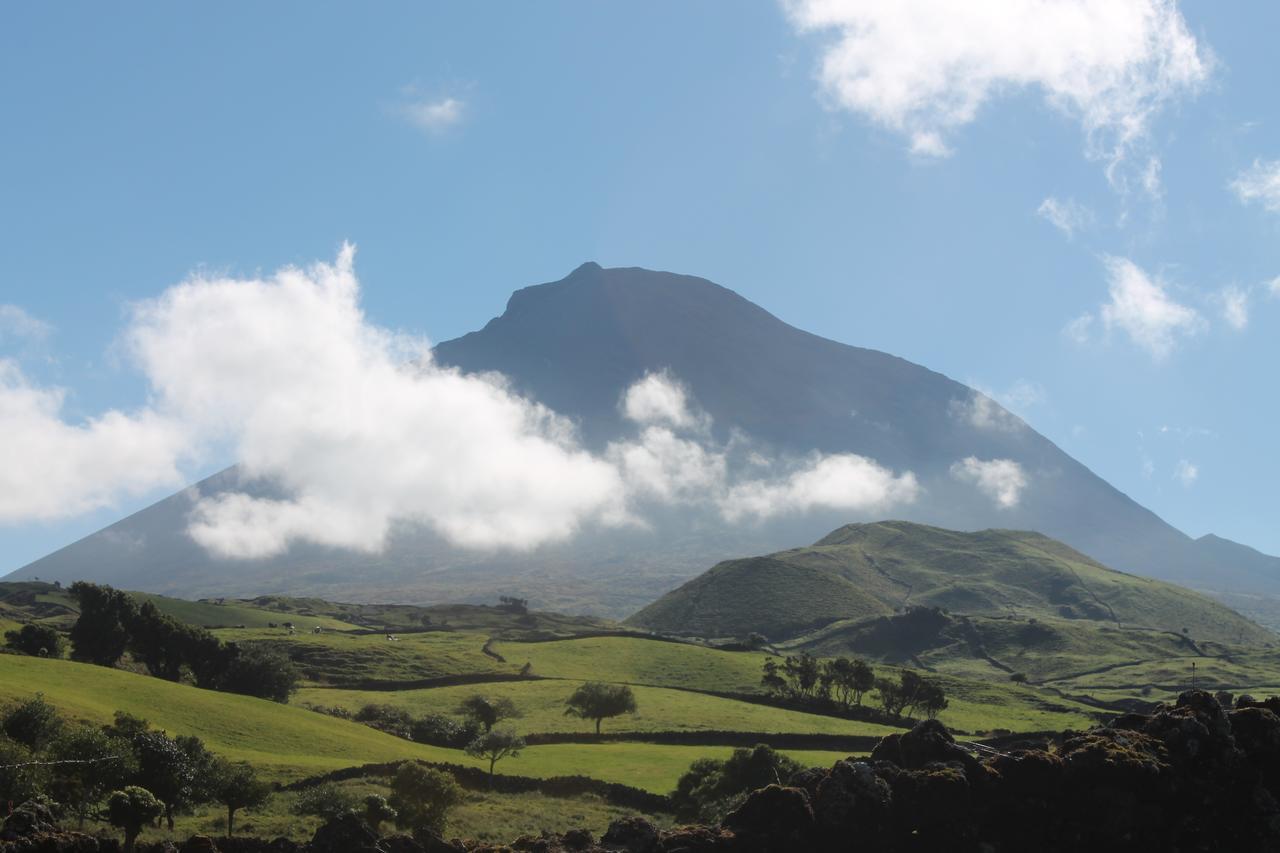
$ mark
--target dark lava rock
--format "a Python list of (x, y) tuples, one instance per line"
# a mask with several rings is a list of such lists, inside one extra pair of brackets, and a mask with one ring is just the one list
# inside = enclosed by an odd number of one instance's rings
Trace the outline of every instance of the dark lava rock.
[(658, 849), (659, 831), (648, 821), (639, 817), (629, 817), (616, 820), (611, 823), (601, 841), (601, 848), (612, 851), (626, 851), (626, 853), (652, 853)]
[(751, 849), (762, 851), (788, 851), (804, 849), (814, 829), (814, 816), (806, 794), (803, 789), (770, 785), (751, 793), (739, 808), (724, 817), (722, 825), (729, 829)]

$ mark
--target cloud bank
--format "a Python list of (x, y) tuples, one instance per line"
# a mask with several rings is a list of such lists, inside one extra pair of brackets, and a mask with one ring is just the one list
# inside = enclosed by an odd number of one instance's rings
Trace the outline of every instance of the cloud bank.
[(937, 156), (948, 154), (948, 136), (975, 119), (982, 106), (999, 96), (1030, 88), (1041, 92), (1048, 103), (1079, 121), (1088, 137), (1090, 154), (1117, 163), (1147, 132), (1153, 116), (1169, 101), (1198, 89), (1207, 78), (1213, 60), (1192, 34), (1173, 0), (896, 0), (783, 0), (783, 7), (796, 30), (826, 34), (817, 79), (835, 106), (858, 114), (907, 137), (914, 152)]
[[(239, 279), (196, 276), (135, 307), (123, 343), (150, 385), (152, 404), (137, 414), (114, 412), (79, 426), (61, 417), (62, 392), (32, 387), (10, 362), (0, 370), (0, 430), (9, 438), (0, 454), (0, 521), (67, 515), (109, 503), (114, 497), (181, 482), (181, 462), (223, 452), (241, 460), (242, 490), (195, 497), (188, 532), (206, 550), (227, 557), (267, 557), (301, 541), (368, 551), (380, 549), (398, 524), (425, 525), (461, 548), (522, 550), (565, 539), (587, 526), (643, 525), (645, 510), (656, 505), (697, 507), (734, 522), (820, 508), (867, 512), (913, 501), (920, 490), (912, 473), (896, 473), (853, 453), (786, 460), (767, 458), (740, 436), (720, 445), (710, 437), (711, 421), (674, 377), (659, 373), (642, 377), (621, 394), (620, 407), (636, 430), (597, 455), (582, 449), (572, 422), (510, 390), (500, 375), (470, 376), (434, 364), (427, 341), (375, 326), (361, 312), (353, 249), (347, 246), (334, 263), (284, 269), (268, 278)], [(753, 456), (752, 464), (731, 465), (735, 457)]]

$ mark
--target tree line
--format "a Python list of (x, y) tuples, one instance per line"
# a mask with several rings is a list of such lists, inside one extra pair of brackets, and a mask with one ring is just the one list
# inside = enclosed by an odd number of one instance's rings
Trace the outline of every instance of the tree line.
[(793, 699), (806, 704), (821, 705), (834, 704), (846, 710), (861, 706), (865, 695), (874, 691), (884, 712), (894, 718), (911, 717), (917, 710), (932, 719), (949, 705), (942, 687), (935, 681), (929, 680), (910, 670), (902, 670), (897, 680), (877, 677), (873, 668), (863, 660), (840, 657), (820, 660), (803, 651), (798, 655), (784, 657), (780, 662), (775, 658), (767, 658), (762, 667), (761, 685), (772, 695)]
[[(224, 643), (204, 628), (186, 624), (160, 611), (152, 601), (139, 602), (130, 594), (110, 587), (81, 581), (72, 584), (68, 591), (78, 603), (79, 615), (69, 634), (71, 660), (114, 668), (127, 653), (151, 675), (171, 681), (189, 681), (197, 686), (286, 702), (299, 681), (297, 672), (285, 651), (258, 643)], [(24, 654), (61, 658), (67, 642), (49, 625), (29, 624), (5, 633), (7, 647)]]

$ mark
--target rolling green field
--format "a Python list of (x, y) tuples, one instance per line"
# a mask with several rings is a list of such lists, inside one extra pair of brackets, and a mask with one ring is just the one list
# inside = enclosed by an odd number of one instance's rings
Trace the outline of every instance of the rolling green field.
[(482, 651), (487, 638), (484, 634), (461, 632), (434, 632), (398, 635), (397, 641), (390, 641), (382, 633), (361, 635), (335, 632), (310, 633), (302, 631), (291, 636), (284, 629), (226, 629), (213, 632), (226, 642), (269, 641), (287, 650), (300, 669), (307, 683), (321, 685), (350, 685), (369, 680), (410, 681), (473, 673), (516, 673), (520, 667), (512, 663), (502, 663)]
[[(847, 720), (760, 705), (679, 690), (635, 686), (638, 712), (604, 721), (603, 731), (640, 733), (659, 731), (737, 731), (777, 733), (812, 733), (883, 736), (901, 729), (867, 722)], [(474, 694), (512, 699), (523, 715), (506, 723), (521, 733), (594, 732), (594, 722), (565, 715), (565, 700), (581, 682), (545, 679), (540, 681), (506, 682), (392, 692), (304, 689), (295, 694), (293, 703), (345, 708), (354, 711), (369, 703), (386, 703), (409, 711), (416, 716), (428, 714), (453, 714), (463, 699)]]

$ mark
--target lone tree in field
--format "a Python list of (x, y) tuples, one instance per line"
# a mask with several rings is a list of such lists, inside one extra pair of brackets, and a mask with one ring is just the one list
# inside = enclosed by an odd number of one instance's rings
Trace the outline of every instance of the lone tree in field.
[(143, 828), (157, 819), (164, 812), (164, 804), (149, 791), (137, 786), (130, 786), (110, 794), (107, 804), (107, 818), (109, 823), (125, 832), (123, 853), (134, 853), (137, 839)]
[(566, 701), (567, 709), (565, 714), (595, 721), (596, 734), (600, 733), (602, 720), (628, 713), (635, 713), (637, 709), (636, 699), (630, 687), (625, 685), (615, 685), (598, 682), (587, 682), (578, 688)]
[[(439, 835), (443, 832), (449, 811), (462, 802), (463, 792), (452, 775), (418, 762), (405, 762), (400, 765), (391, 783), (391, 795), (385, 806), (394, 811), (397, 826), (415, 833), (426, 829)], [(366, 800), (366, 811), (370, 807)]]
[(466, 747), (465, 752), (471, 757), (489, 760), (489, 785), (492, 787), (495, 766), (497, 762), (507, 757), (516, 757), (526, 745), (524, 739), (516, 735), (513, 729), (504, 728), (491, 730), (479, 736)]
[(488, 697), (478, 694), (474, 694), (463, 700), (458, 709), (458, 713), (467, 718), (476, 722), (486, 733), (490, 731), (501, 721), (513, 718), (520, 717), (520, 713), (512, 701), (506, 697), (494, 698)]
[(219, 759), (212, 766), (210, 775), (209, 790), (214, 800), (227, 808), (227, 836), (234, 835), (235, 813), (241, 809), (256, 809), (264, 805), (271, 796), (272, 788), (269, 783), (259, 780), (253, 768), (246, 763), (234, 764)]

